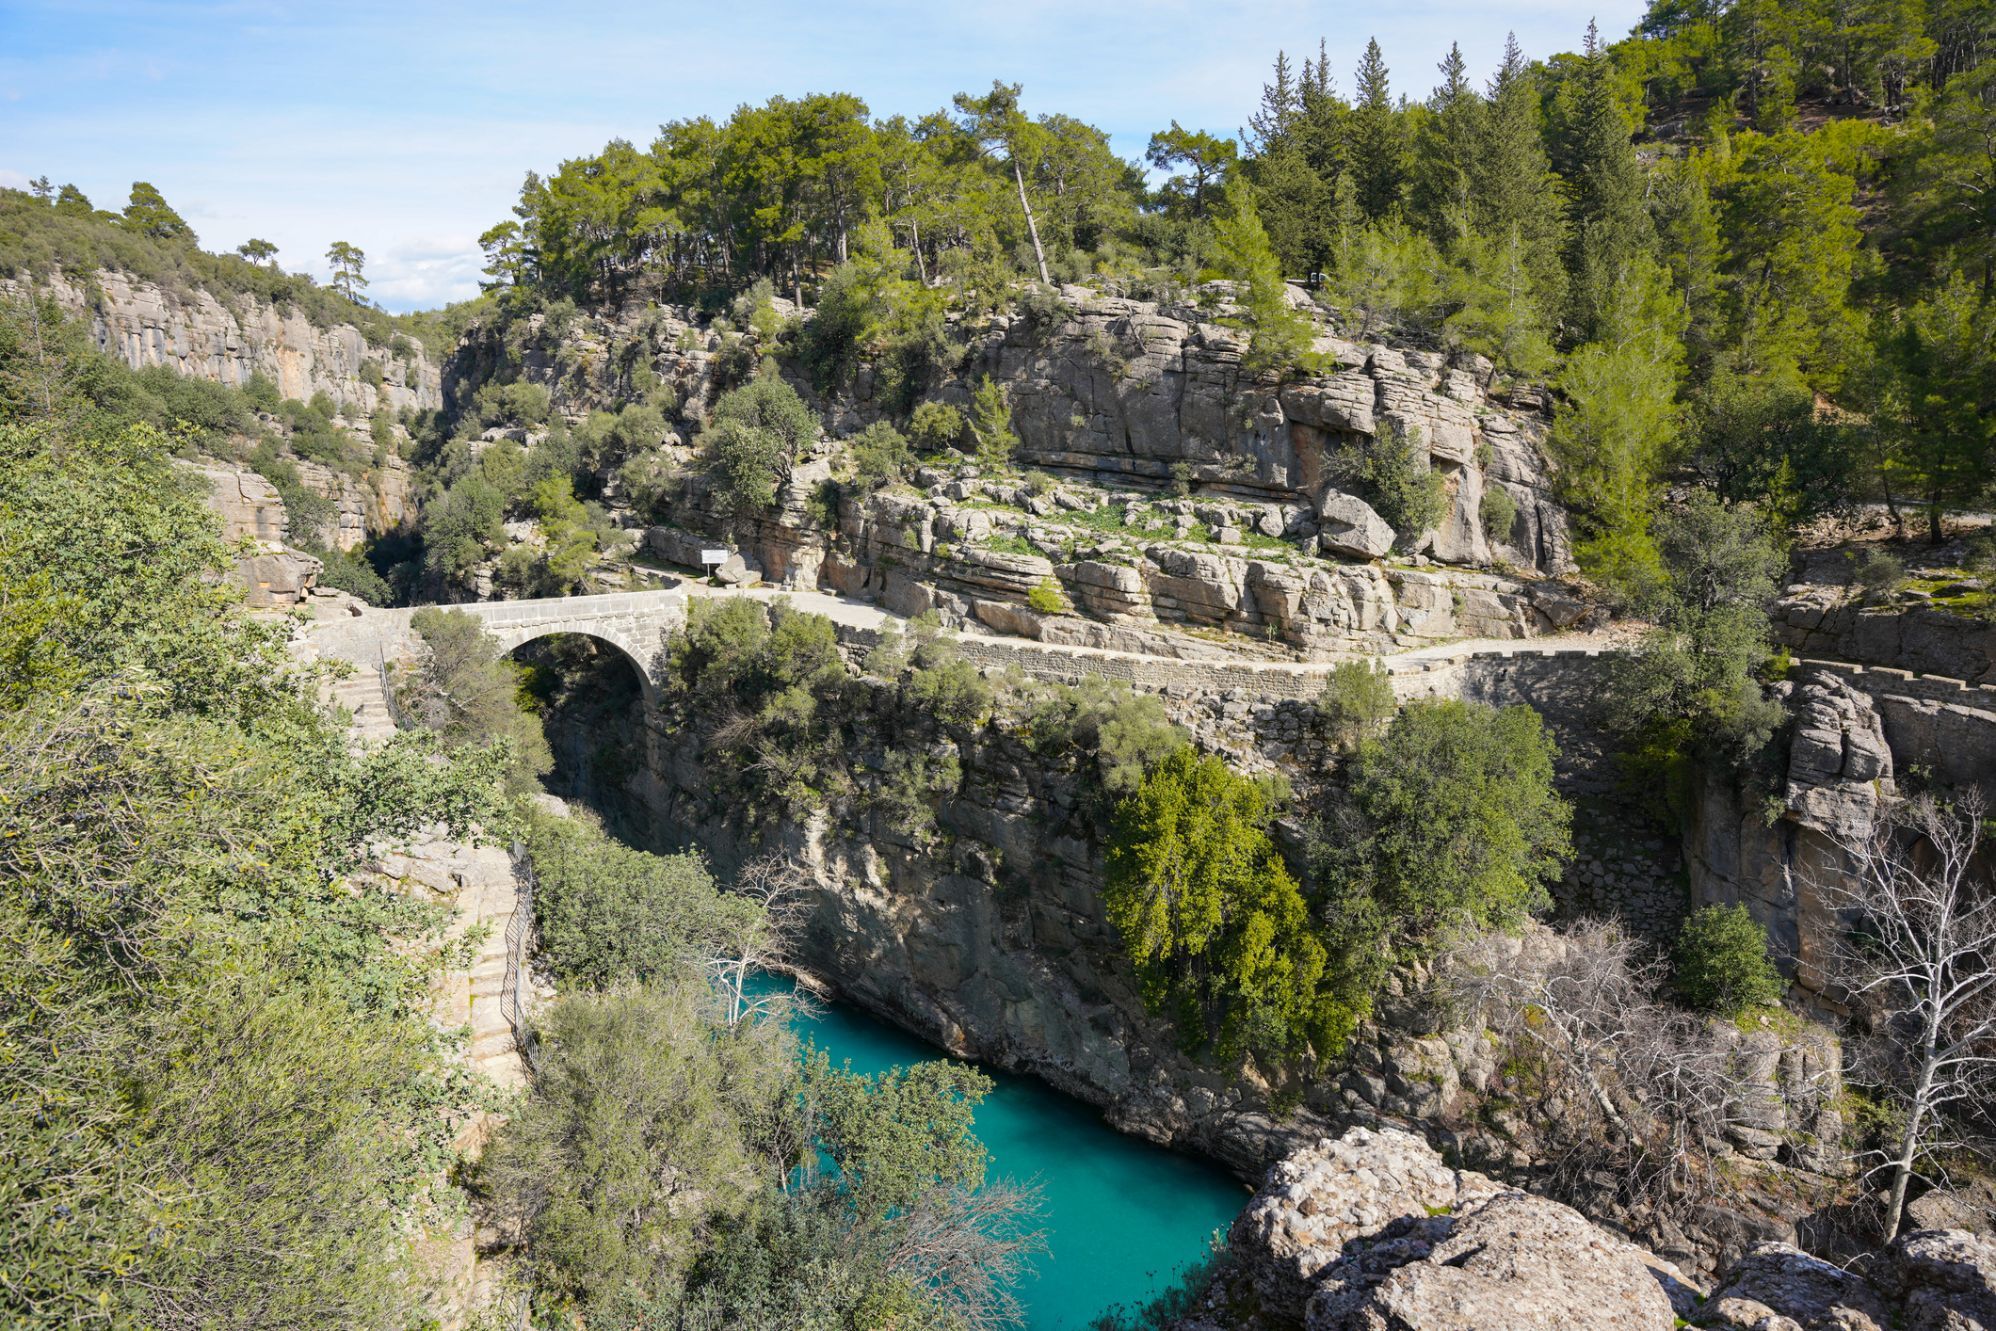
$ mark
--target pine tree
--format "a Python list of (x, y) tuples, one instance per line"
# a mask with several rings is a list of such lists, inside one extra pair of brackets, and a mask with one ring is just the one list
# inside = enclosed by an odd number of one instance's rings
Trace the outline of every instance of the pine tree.
[(1359, 205), (1369, 219), (1382, 220), (1398, 210), (1406, 173), (1406, 146), (1402, 119), (1391, 104), (1389, 73), (1376, 39), (1370, 39), (1356, 71), (1356, 98), (1349, 116), (1347, 159), (1355, 180)]
[(1250, 117), (1249, 126), (1242, 136), (1259, 155), (1268, 155), (1283, 144), (1297, 113), (1300, 100), (1286, 52), (1278, 52), (1271, 82), (1264, 85), (1259, 109)]
[(1237, 178), (1225, 186), (1222, 209), (1212, 221), (1219, 271), (1234, 283), (1243, 323), (1250, 333), (1250, 344), (1242, 359), (1243, 369), (1251, 375), (1283, 374), (1307, 358), (1314, 332), (1308, 319), (1290, 306), (1278, 257), (1259, 219), (1249, 187)]
[(1562, 170), (1571, 204), (1567, 267), (1573, 282), (1569, 314), (1582, 337), (1593, 338), (1601, 327), (1613, 288), (1636, 258), (1647, 253), (1653, 236), (1643, 202), (1643, 178), (1632, 142), (1633, 128), (1615, 89), (1611, 58), (1590, 22), (1567, 134), (1567, 159)]
[(1567, 278), (1562, 259), (1566, 222), (1558, 177), (1553, 174), (1543, 131), (1538, 82), (1513, 36), (1508, 36), (1502, 63), (1489, 84), (1486, 107), (1471, 172), (1475, 228), (1523, 264), (1530, 277), (1532, 299), (1544, 316), (1554, 316), (1563, 306)]
[(1444, 78), (1429, 100), (1430, 115), (1419, 126), (1410, 172), (1409, 197), (1414, 222), (1443, 247), (1468, 235), (1472, 225), (1475, 161), (1484, 132), (1485, 104), (1470, 85), (1459, 45), (1453, 43), (1447, 56), (1437, 67)]
[(334, 241), (325, 256), (332, 268), (332, 289), (358, 303), (362, 299), (360, 291), (369, 284), (363, 274), (365, 255), (362, 250), (346, 241)]

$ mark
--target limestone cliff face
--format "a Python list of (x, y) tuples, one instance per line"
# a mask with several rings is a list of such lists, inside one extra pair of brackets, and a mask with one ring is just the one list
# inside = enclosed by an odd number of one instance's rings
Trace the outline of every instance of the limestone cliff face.
[(354, 325), (317, 326), (297, 310), (272, 306), (247, 295), (171, 291), (120, 272), (102, 270), (85, 274), (57, 273), (38, 285), (71, 312), (87, 318), (98, 347), (136, 369), (163, 365), (181, 374), (239, 387), (259, 372), (274, 381), (283, 397), (306, 400), (323, 391), (350, 417), (368, 418), (379, 412), (438, 408), (444, 403), (440, 370), (420, 343), (404, 338), (405, 346), (373, 346)]
[(1687, 824), (1683, 847), (1694, 903), (1741, 902), (1768, 928), (1777, 953), (1805, 992), (1819, 992), (1835, 921), (1816, 885), (1846, 871), (1841, 846), (1867, 837), (1882, 806), (1895, 795), (1895, 772), (1918, 766), (1946, 786), (1981, 785), (1986, 794), (1996, 794), (1996, 689), (1915, 677), (1903, 671), (1813, 662), (1801, 668), (1796, 682), (1779, 686), (1793, 718), (1778, 782), (1771, 790), (1750, 789), (1729, 772), (1704, 777)]
[[(920, 496), (896, 490), (824, 504), (839, 450), (827, 443), (797, 463), (774, 513), (745, 527), (724, 519), (696, 475), (648, 537), (654, 555), (685, 564), (722, 538), (740, 545), (751, 572), (791, 587), (822, 587), (1027, 637), (1170, 654), (1210, 651), (1178, 628), (1230, 632), (1233, 650), (1329, 653), (1465, 636), (1524, 637), (1572, 625), (1588, 607), (1547, 580), (1572, 571), (1564, 515), (1551, 497), (1540, 399), (1492, 397), (1488, 363), (1319, 335), (1317, 348), (1339, 368), (1277, 384), (1242, 371), (1243, 334), (1216, 322), (1222, 312), (1117, 298), (1069, 286), (1047, 312), (1003, 314), (958, 329), (967, 349), (928, 396), (963, 407), (986, 376), (1005, 388), (1018, 438), (1017, 464), (1059, 478), (1058, 490), (940, 468), (916, 476)], [(556, 409), (571, 418), (669, 386), (684, 423), (665, 443), (678, 459), (717, 391), (755, 355), (684, 308), (652, 307), (572, 316), (558, 328), (543, 315), (473, 328), (453, 362), (453, 401), (465, 402), (482, 382), (512, 374), (549, 387)], [(1402, 539), (1339, 476), (1394, 431), (1443, 479), (1445, 510), (1433, 528)], [(795, 375), (837, 437), (893, 413), (880, 374), (864, 364), (842, 391), (820, 399)], [(1028, 610), (1029, 590), (1052, 578), (1077, 614), (1056, 617)]]

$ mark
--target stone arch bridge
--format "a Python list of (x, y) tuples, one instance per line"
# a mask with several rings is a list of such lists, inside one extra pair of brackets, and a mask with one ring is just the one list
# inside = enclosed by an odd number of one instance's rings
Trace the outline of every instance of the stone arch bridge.
[[(586, 634), (616, 647), (638, 670), (648, 703), (656, 703), (664, 637), (685, 623), (688, 603), (697, 598), (746, 597), (768, 601), (780, 599), (832, 619), (842, 642), (855, 647), (869, 647), (886, 627), (904, 620), (878, 607), (817, 592), (722, 588), (687, 583), (673, 589), (545, 599), (468, 603), (446, 607), (478, 618), (506, 652), (555, 634)], [(1272, 700), (1314, 698), (1338, 661), (1291, 662), (1234, 657), (1176, 658), (965, 631), (955, 635), (960, 650), (976, 665), (993, 668), (1015, 667), (1035, 678), (1071, 683), (1088, 674), (1121, 680), (1140, 690), (1191, 689)], [(1597, 657), (1615, 645), (1597, 635), (1570, 635), (1560, 638), (1452, 643), (1378, 658), (1403, 698), (1482, 692), (1464, 676), (1465, 668), (1557, 657)], [(316, 622), (310, 631), (321, 656), (348, 660), (364, 670), (380, 670), (418, 650), (410, 620), (416, 610), (364, 608)]]
[[(630, 661), (639, 676), (647, 703), (656, 704), (662, 647), (666, 636), (685, 622), (687, 593), (680, 589), (559, 598), (469, 603), (436, 608), (460, 611), (480, 621), (504, 651), (510, 652), (529, 642), (559, 634), (582, 634), (612, 645)], [(416, 655), (418, 639), (410, 623), (417, 607), (388, 609), (368, 608), (327, 616), (311, 625), (309, 633), (320, 657), (346, 660), (358, 667), (360, 676), (385, 676), (391, 663)]]

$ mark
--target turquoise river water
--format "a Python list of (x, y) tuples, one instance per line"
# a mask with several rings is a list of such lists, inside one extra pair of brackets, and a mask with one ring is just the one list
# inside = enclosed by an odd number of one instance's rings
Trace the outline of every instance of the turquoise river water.
[[(976, 1114), (975, 1129), (991, 1155), (988, 1177), (1036, 1183), (1042, 1188), (1048, 1249), (1036, 1259), (1036, 1275), (1021, 1291), (1031, 1331), (1073, 1331), (1111, 1308), (1135, 1306), (1171, 1283), (1185, 1267), (1205, 1256), (1215, 1231), (1224, 1232), (1249, 1196), (1244, 1186), (1218, 1167), (1129, 1138), (1107, 1126), (1096, 1111), (1031, 1079), (986, 1069), (996, 1085)], [(847, 1005), (826, 1004), (797, 1019), (798, 1033), (829, 1053), (835, 1065), (849, 1059), (854, 1071), (869, 1073), (942, 1056), (930, 1046)]]

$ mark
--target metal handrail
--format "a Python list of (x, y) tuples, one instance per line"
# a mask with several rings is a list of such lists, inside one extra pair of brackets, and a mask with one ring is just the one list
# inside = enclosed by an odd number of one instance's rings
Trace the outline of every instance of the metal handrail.
[(525, 989), (527, 972), (526, 951), (532, 930), (534, 876), (523, 844), (516, 841), (511, 848), (516, 890), (515, 907), (505, 930), (506, 960), (505, 975), (500, 994), (501, 1012), (513, 1030), (516, 1047), (534, 1075), (540, 1075), (541, 1063), (537, 1040), (527, 1013)]

